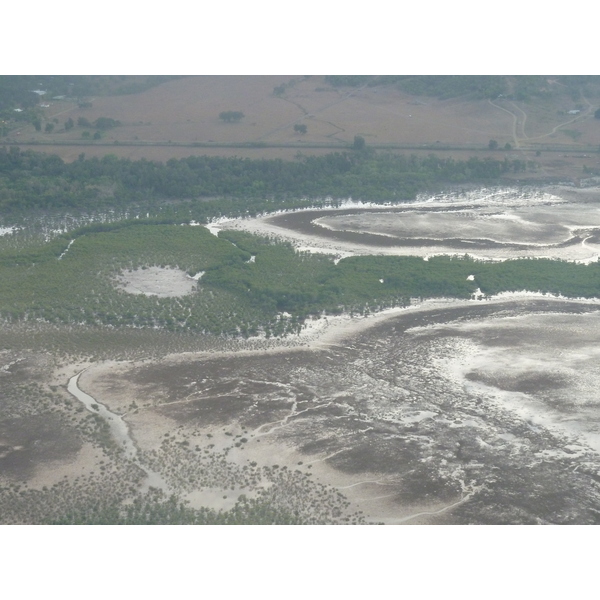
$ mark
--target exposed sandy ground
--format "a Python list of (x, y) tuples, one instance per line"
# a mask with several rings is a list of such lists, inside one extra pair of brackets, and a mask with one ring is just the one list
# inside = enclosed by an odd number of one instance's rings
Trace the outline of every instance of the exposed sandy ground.
[(100, 461), (108, 458), (101, 450), (91, 444), (85, 444), (75, 456), (71, 456), (61, 461), (53, 461), (45, 463), (39, 468), (36, 469), (33, 477), (29, 478), (27, 482), (29, 488), (39, 490), (45, 486), (50, 487), (64, 480), (72, 480), (78, 477), (84, 477), (94, 473), (100, 473)]
[[(230, 448), (227, 461), (241, 467), (253, 460), (262, 466), (276, 465), (310, 474), (315, 480), (338, 488), (351, 502), (354, 510), (363, 510), (371, 520), (379, 522), (390, 521), (427, 511), (433, 512), (444, 507), (444, 503), (409, 504), (402, 508), (396, 503), (384, 502), (389, 496), (380, 492), (390, 487), (382, 473), (362, 473), (358, 476), (339, 471), (328, 464), (326, 455), (318, 454), (309, 458), (284, 440), (273, 439), (269, 432), (272, 427), (256, 428), (256, 438), (239, 450), (232, 446), (231, 437), (223, 434), (225, 429), (237, 435), (242, 433), (242, 426), (228, 420), (212, 424), (203, 424), (193, 420), (187, 422), (169, 415), (169, 410), (181, 403), (185, 406), (186, 399), (169, 400), (158, 389), (131, 381), (139, 378), (139, 369), (152, 368), (151, 363), (133, 368), (130, 364), (109, 362), (94, 365), (81, 377), (81, 387), (89, 393), (107, 403), (113, 411), (124, 414), (132, 430), (132, 434), (140, 449), (147, 452), (160, 450), (165, 435), (175, 431), (194, 446), (207, 447), (210, 441), (211, 452), (218, 452)], [(313, 327), (311, 333), (305, 335), (309, 340), (300, 352), (325, 349), (351, 339), (353, 335), (393, 316), (398, 311), (391, 311), (387, 314), (364, 320), (346, 318), (324, 319)], [(245, 489), (229, 490), (204, 488), (184, 495), (196, 507), (205, 506), (226, 510), (231, 508), (241, 493), (249, 494)], [(199, 355), (172, 355), (161, 362), (161, 368), (183, 368), (200, 364), (203, 360), (263, 356), (266, 352), (244, 351)], [(268, 350), (266, 354), (274, 359), (299, 351), (283, 347)], [(277, 430), (277, 415), (271, 416), (266, 408), (264, 415), (267, 421), (274, 419), (272, 430)], [(427, 522), (426, 516), (410, 519), (411, 523)], [(140, 409), (130, 410), (134, 402)]]
[(338, 259), (348, 256), (365, 254), (431, 257), (435, 255), (469, 255), (478, 260), (501, 260), (542, 257), (586, 263), (596, 261), (600, 255), (600, 192), (598, 188), (577, 191), (572, 188), (552, 187), (542, 194), (538, 190), (498, 189), (432, 196), (423, 195), (414, 202), (384, 209), (366, 204), (349, 201), (336, 209), (299, 211), (273, 216), (223, 221), (212, 226), (217, 229), (240, 229), (261, 235), (273, 235), (290, 242), (299, 250), (332, 254)]
[[(333, 318), (301, 348), (273, 348), (269, 351), (173, 355), (158, 364), (97, 364), (83, 375), (82, 386), (121, 413), (135, 402), (139, 409), (126, 414), (137, 443), (146, 452), (159, 451), (166, 434), (175, 432), (176, 439), (215, 453), (226, 451), (229, 463), (241, 467), (251, 462), (297, 470), (338, 489), (371, 521), (402, 524), (452, 522), (453, 511), (468, 504), (480, 491), (489, 468), (481, 455), (481, 477), (457, 478), (463, 483), (452, 491), (426, 491), (427, 479), (408, 479), (421, 460), (428, 461), (428, 449), (416, 459), (404, 449), (388, 450), (386, 445), (416, 435), (438, 445), (446, 434), (425, 433), (431, 427), (474, 427), (487, 444), (512, 441), (513, 452), (525, 452), (532, 442), (523, 440), (519, 423), (531, 418), (539, 428), (542, 413), (533, 414), (511, 404), (503, 391), (493, 412), (503, 425), (486, 423), (485, 405), (481, 414), (472, 407), (464, 412), (436, 407), (429, 385), (437, 386), (437, 394), (454, 394), (466, 382), (465, 373), (499, 366), (494, 354), (475, 353), (478, 362), (469, 359), (469, 347), (459, 353), (455, 335), (445, 325), (451, 314), (467, 316), (472, 306), (501, 316), (505, 307), (516, 306), (508, 295), (485, 303), (433, 301), (411, 309), (391, 311), (368, 319)], [(434, 339), (435, 331), (418, 323), (430, 323), (431, 316), (446, 314), (437, 326), (448, 337), (452, 352), (419, 357), (420, 366), (413, 365), (407, 357), (401, 358), (392, 346), (386, 346), (396, 367), (395, 386), (388, 388), (377, 362), (367, 349), (356, 354), (359, 347), (376, 343), (377, 331), (388, 331), (400, 316), (415, 325), (405, 343), (420, 347), (409, 339)], [(415, 369), (426, 374), (431, 360), (443, 361), (430, 372), (441, 374), (442, 384), (426, 383), (421, 401), (411, 393), (408, 373)], [(213, 488), (189, 494), (196, 505), (208, 502), (213, 507), (228, 508), (240, 490), (230, 490), (222, 500)], [(572, 439), (560, 445), (547, 439), (537, 450), (566, 457), (571, 448), (580, 448), (575, 454), (590, 461), (589, 450)], [(501, 320), (459, 321), (455, 327), (479, 332), (479, 327), (503, 327)], [(517, 377), (538, 389), (527, 373), (527, 355), (511, 366)], [(196, 468), (181, 456), (178, 467), (171, 466), (173, 476), (185, 479)], [(445, 454), (438, 467), (452, 479), (453, 469), (462, 469)], [(568, 304), (558, 299), (544, 299), (549, 310), (565, 310)], [(559, 415), (544, 423), (544, 427), (558, 426), (557, 435), (566, 430)], [(356, 416), (345, 417), (343, 408), (356, 403), (362, 396)], [(581, 434), (571, 416), (568, 435)], [(295, 402), (310, 389), (318, 397)], [(233, 443), (243, 436), (248, 440), (239, 448)], [(392, 429), (399, 426), (407, 429), (393, 436)], [(506, 345), (515, 344), (507, 329)], [(578, 316), (567, 317), (578, 328)], [(480, 398), (480, 391), (474, 388), (469, 392)], [(515, 323), (514, 317), (505, 321), (509, 327)], [(397, 394), (406, 395), (398, 406)], [(500, 416), (507, 408), (513, 416)], [(544, 318), (557, 323), (555, 315)], [(597, 312), (587, 315), (597, 321)], [(492, 386), (483, 393), (495, 393)], [(423, 485), (423, 492), (411, 492)]]
[[(195, 489), (184, 483), (198, 471), (197, 459), (177, 449), (180, 442), (226, 459), (231, 468), (241, 468), (253, 461), (262, 466), (285, 467), (317, 482), (333, 486), (347, 497), (353, 510), (363, 510), (368, 521), (407, 524), (464, 522), (483, 518), (481, 491), (497, 489), (487, 475), (508, 477), (507, 493), (519, 493), (510, 470), (531, 463), (531, 476), (543, 490), (552, 485), (535, 474), (536, 458), (529, 455), (532, 445), (558, 469), (554, 456), (571, 461), (569, 469), (593, 462), (587, 449), (573, 441), (531, 441), (518, 424), (532, 416), (504, 416), (486, 402), (477, 409), (483, 395), (471, 384), (470, 396), (452, 407), (437, 404), (445, 396), (459, 400), (470, 370), (487, 379), (484, 395), (496, 394), (487, 369), (506, 368), (498, 363), (496, 341), (483, 353), (460, 341), (466, 334), (477, 340), (500, 337), (507, 347), (519, 340), (539, 338), (541, 321), (527, 321), (527, 314), (536, 308), (534, 295), (508, 295), (486, 302), (434, 300), (405, 309), (396, 309), (366, 318), (334, 317), (313, 322), (295, 348), (273, 339), (270, 350), (253, 350), (249, 341), (247, 351), (176, 354), (159, 361), (111, 361), (62, 365), (55, 372), (55, 381), (64, 385), (67, 379), (87, 366), (80, 380), (80, 387), (126, 419), (136, 443), (142, 452), (160, 452), (166, 435), (174, 441), (164, 473), (171, 478), (173, 487), (195, 506), (229, 509), (241, 493), (252, 495), (252, 490), (225, 484), (227, 469), (212, 473), (213, 478), (224, 483)], [(108, 457), (96, 446), (86, 445), (60, 460), (42, 460), (27, 479), (29, 490), (80, 477), (84, 488), (102, 480)], [(466, 459), (452, 459), (443, 448), (461, 442), (460, 427), (476, 427), (477, 435), (488, 444), (501, 444), (496, 451), (499, 461), (491, 471), (487, 453), (471, 459), (469, 477), (462, 475)], [(509, 329), (518, 323), (513, 317), (505, 321), (510, 328), (503, 334), (501, 318), (511, 306), (523, 306), (522, 325), (534, 327), (527, 336), (514, 338)], [(565, 311), (571, 305), (597, 320), (591, 302), (566, 304), (559, 299), (539, 297), (551, 311)], [(521, 360), (511, 365), (519, 382), (537, 387), (527, 372), (527, 354), (520, 348)], [(419, 473), (429, 455), (443, 479), (429, 470)], [(502, 498), (504, 510), (519, 522), (510, 499)], [(418, 439), (429, 440), (417, 454), (408, 448)], [(571, 318), (574, 343), (577, 338), (578, 316)], [(501, 461), (510, 447), (512, 467)], [(7, 367), (12, 377), (24, 361)], [(394, 334), (395, 323), (403, 323), (404, 334)], [(580, 511), (592, 500), (580, 496)], [(461, 485), (442, 485), (444, 476)], [(448, 346), (449, 352), (437, 346), (438, 339)], [(505, 404), (507, 391), (501, 393), (498, 400)], [(572, 354), (581, 366), (583, 354)], [(560, 424), (560, 416), (544, 426)], [(491, 328), (497, 328), (493, 337), (484, 333)], [(243, 436), (248, 440), (239, 447), (235, 446)], [(500, 356), (515, 355), (511, 348)], [(477, 320), (489, 313), (491, 320)], [(552, 349), (554, 342), (542, 346)]]
[(118, 287), (131, 294), (142, 294), (147, 296), (168, 297), (176, 297), (185, 295), (191, 293), (195, 288), (195, 281), (183, 271), (177, 269), (152, 266), (143, 269), (129, 270), (122, 273), (117, 279)]

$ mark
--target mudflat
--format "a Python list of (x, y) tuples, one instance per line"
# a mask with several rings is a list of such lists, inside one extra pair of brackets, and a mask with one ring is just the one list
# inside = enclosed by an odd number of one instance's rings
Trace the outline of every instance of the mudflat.
[[(20, 323), (5, 325), (0, 362), (1, 397), (0, 430), (0, 512), (4, 523), (62, 522), (100, 505), (107, 511), (130, 505), (146, 494), (175, 494), (190, 507), (230, 512), (241, 502), (256, 502), (297, 523), (467, 524), (596, 523), (600, 502), (600, 419), (597, 341), (600, 331), (599, 300), (566, 298), (524, 291), (470, 300), (432, 299), (366, 316), (324, 316), (308, 321), (299, 335), (276, 339), (257, 336), (246, 340), (171, 333), (147, 328), (131, 329)], [(341, 255), (395, 251), (397, 247), (371, 243), (389, 235), (408, 240), (402, 218), (420, 221), (423, 232), (443, 212), (464, 219), (488, 224), (503, 252), (519, 247), (557, 251), (565, 260), (596, 261), (594, 210), (599, 197), (572, 191), (567, 199), (556, 192), (520, 195), (500, 194), (496, 201), (478, 204), (475, 197), (427, 199), (401, 210), (355, 208), (319, 213), (306, 212), (217, 224), (282, 236), (297, 245)], [(142, 467), (123, 453), (98, 409), (86, 409), (67, 389), (67, 381), (79, 372), (78, 386), (126, 423)], [(356, 244), (330, 235), (349, 229), (353, 235), (371, 235), (370, 244)], [(477, 250), (493, 260), (502, 260), (496, 245), (482, 243)], [(522, 227), (510, 231), (502, 223), (519, 218)], [(151, 277), (183, 274), (148, 270)], [(443, 246), (426, 246), (426, 253), (445, 251)], [(411, 252), (422, 247), (410, 239)], [(577, 234), (583, 239), (563, 245)], [(157, 296), (157, 286), (144, 291)]]

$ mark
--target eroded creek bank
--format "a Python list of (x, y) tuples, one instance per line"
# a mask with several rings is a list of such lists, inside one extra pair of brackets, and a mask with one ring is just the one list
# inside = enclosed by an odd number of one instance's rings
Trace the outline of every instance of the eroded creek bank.
[(146, 478), (140, 491), (145, 492), (151, 487), (157, 488), (168, 494), (173, 492), (159, 473), (150, 469), (139, 460), (138, 449), (131, 435), (127, 424), (120, 415), (113, 413), (102, 403), (80, 389), (78, 384), (82, 371), (68, 380), (67, 391), (83, 404), (92, 414), (97, 413), (108, 425), (111, 433), (119, 448), (123, 449), (124, 457), (140, 468), (145, 474)]

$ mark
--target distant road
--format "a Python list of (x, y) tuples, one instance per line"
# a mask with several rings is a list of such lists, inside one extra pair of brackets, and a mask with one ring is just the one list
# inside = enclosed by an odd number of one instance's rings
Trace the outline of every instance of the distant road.
[[(519, 118), (514, 112), (495, 103), (490, 98), (488, 101), (491, 105), (511, 115), (513, 119), (512, 133), (515, 149), (523, 149), (521, 143), (538, 141), (551, 136), (556, 133), (559, 129), (567, 125), (580, 121), (585, 117), (589, 116), (593, 108), (592, 104), (584, 96), (583, 99), (588, 106), (586, 110), (573, 118), (558, 124), (545, 134), (530, 138), (525, 133), (525, 125), (527, 118), (527, 114), (513, 102), (511, 102), (515, 109), (519, 111), (523, 117), (520, 126), (522, 137), (518, 137), (517, 127), (519, 123)], [(591, 147), (587, 150), (581, 148), (568, 150), (561, 148), (555, 151), (568, 151), (587, 152), (597, 150), (597, 147)], [(543, 148), (548, 151), (553, 151), (549, 148)]]

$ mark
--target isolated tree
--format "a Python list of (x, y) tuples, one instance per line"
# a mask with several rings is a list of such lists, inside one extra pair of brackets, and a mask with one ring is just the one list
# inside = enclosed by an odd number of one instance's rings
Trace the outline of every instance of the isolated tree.
[(295, 124), (294, 126), (294, 130), (296, 133), (305, 134), (307, 133), (307, 126), (304, 124)]
[(92, 125), (90, 121), (87, 118), (83, 117), (79, 117), (77, 121), (77, 125), (80, 127), (92, 127)]
[(73, 128), (74, 126), (74, 122), (72, 118), (70, 116), (69, 118), (65, 123), (65, 130), (67, 130), (67, 131)]
[(121, 125), (120, 121), (111, 118), (103, 117), (99, 117), (93, 124), (97, 129), (106, 130)]
[(365, 138), (357, 134), (354, 138), (353, 145), (353, 149), (359, 151), (364, 150), (366, 146), (366, 143)]
[(54, 128), (54, 124), (52, 123), (46, 123), (45, 130), (46, 133), (50, 133), (52, 132)]
[(41, 125), (41, 120), (39, 119), (35, 119), (33, 122), (34, 127), (37, 132), (41, 131), (42, 126)]
[(245, 116), (243, 112), (237, 111), (224, 111), (219, 114), (220, 119), (226, 122), (237, 122), (241, 120)]
[(492, 139), (493, 140), (490, 140), (488, 144), (488, 148), (491, 150), (495, 150), (497, 149), (499, 145), (497, 141)]
[(512, 149), (512, 145), (511, 144), (507, 142), (504, 147), (505, 150), (510, 151)]

